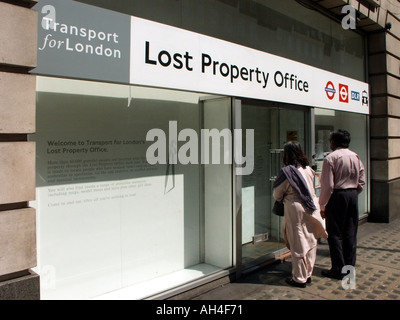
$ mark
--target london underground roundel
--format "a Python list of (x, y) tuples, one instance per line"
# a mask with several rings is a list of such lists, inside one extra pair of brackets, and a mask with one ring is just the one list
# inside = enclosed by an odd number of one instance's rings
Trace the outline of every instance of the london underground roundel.
[(330, 81), (328, 81), (325, 88), (326, 93), (327, 97), (331, 100), (334, 98), (336, 91), (334, 86), (332, 82)]

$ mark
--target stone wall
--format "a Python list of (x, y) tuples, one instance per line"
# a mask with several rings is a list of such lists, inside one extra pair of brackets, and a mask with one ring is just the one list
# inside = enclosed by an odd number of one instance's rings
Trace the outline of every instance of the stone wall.
[(400, 2), (396, 7), (393, 1), (381, 0), (380, 4), (378, 21), (382, 29), (368, 34), (368, 49), (369, 61), (368, 65), (371, 94), (370, 139), (370, 148), (371, 170), (370, 174), (371, 186), (371, 208), (368, 221), (379, 222), (389, 222), (400, 217), (400, 213), (398, 209), (400, 205), (400, 20), (397, 14), (400, 10)]
[(35, 300), (40, 299), (39, 276), (30, 269), (37, 265), (36, 231), (36, 214), (35, 209), (29, 207), (29, 201), (35, 200), (35, 143), (28, 141), (28, 135), (35, 132), (35, 113), (36, 77), (27, 73), (36, 65), (37, 29), (37, 12), (30, 8), (36, 3), (32, 1), (0, 1), (0, 149), (0, 300)]

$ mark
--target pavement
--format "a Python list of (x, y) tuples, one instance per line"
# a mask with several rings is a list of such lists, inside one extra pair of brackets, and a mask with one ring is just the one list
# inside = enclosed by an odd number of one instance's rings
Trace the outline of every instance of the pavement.
[(314, 269), (311, 283), (305, 288), (290, 287), (284, 280), (291, 275), (291, 262), (290, 258), (268, 265), (244, 276), (236, 281), (220, 285), (208, 291), (191, 298), (191, 300), (400, 300), (400, 217), (388, 223), (380, 223), (364, 222), (359, 224), (357, 258), (354, 275), (349, 282), (342, 284), (342, 280), (335, 280), (321, 276), (321, 270), (330, 268), (329, 248), (326, 240), (318, 244), (316, 263)]

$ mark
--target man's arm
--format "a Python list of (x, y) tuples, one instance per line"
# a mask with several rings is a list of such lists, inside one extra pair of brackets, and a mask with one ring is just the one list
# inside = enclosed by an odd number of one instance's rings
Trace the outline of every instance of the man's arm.
[(320, 211), (322, 219), (323, 218), (325, 218), (325, 208), (329, 200), (334, 188), (334, 180), (333, 169), (331, 165), (327, 159), (324, 159), (322, 167), (322, 169), (320, 181), (321, 186), (319, 198)]

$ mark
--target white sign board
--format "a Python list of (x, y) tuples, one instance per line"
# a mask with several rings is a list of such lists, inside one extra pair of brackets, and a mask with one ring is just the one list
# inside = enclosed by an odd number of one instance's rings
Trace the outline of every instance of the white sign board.
[(131, 84), (152, 86), (252, 98), (274, 101), (369, 114), (368, 84), (366, 83), (274, 55), (218, 39), (135, 17), (131, 17), (131, 55), (130, 78)]
[(368, 114), (369, 110), (369, 89), (366, 83), (264, 52), (193, 32), (73, 1), (62, 0), (43, 0), (34, 7), (38, 12), (38, 65), (31, 73), (72, 78), (131, 84), (251, 98)]

